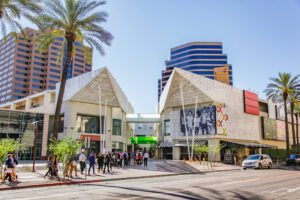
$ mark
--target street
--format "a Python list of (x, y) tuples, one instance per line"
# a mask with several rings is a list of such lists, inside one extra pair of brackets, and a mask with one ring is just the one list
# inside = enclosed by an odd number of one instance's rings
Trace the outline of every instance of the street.
[(0, 192), (0, 199), (28, 200), (35, 199), (87, 199), (91, 200), (96, 199), (183, 199), (253, 199), (257, 200), (264, 199), (290, 199), (288, 200), (300, 199), (300, 171), (293, 171), (273, 169), (269, 170), (255, 170), (218, 172), (188, 175), (179, 175), (164, 177), (148, 178), (106, 182), (94, 184), (75, 185), (67, 186), (44, 188), (39, 188), (19, 190), (13, 190)]

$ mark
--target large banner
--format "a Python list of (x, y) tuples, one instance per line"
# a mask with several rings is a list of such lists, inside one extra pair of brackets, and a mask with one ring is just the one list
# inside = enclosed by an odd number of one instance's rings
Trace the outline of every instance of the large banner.
[(278, 140), (286, 140), (285, 127), (285, 123), (286, 122), (277, 120), (276, 122), (277, 126), (277, 130)]
[(276, 121), (277, 120), (264, 117), (261, 117), (262, 121), (263, 138), (266, 139), (271, 139), (276, 140), (278, 139), (277, 134), (277, 126)]
[(206, 107), (201, 107), (197, 109), (195, 114), (195, 108), (193, 109), (185, 109), (185, 120), (184, 117), (183, 110), (181, 110), (180, 114), (181, 136), (185, 136), (187, 130), (187, 135), (191, 136), (192, 135), (194, 130), (195, 130), (195, 135), (215, 135), (216, 133), (216, 107), (214, 106), (208, 106)]

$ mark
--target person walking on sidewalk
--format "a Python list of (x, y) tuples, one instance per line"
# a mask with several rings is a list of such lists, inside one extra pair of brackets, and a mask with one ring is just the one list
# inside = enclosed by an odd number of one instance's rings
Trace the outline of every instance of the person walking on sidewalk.
[(84, 152), (83, 150), (79, 157), (80, 165), (81, 174), (83, 175), (83, 172), (86, 167), (86, 154), (85, 156)]
[(70, 165), (70, 170), (69, 175), (72, 179), (73, 178), (72, 175), (74, 169), (75, 172), (75, 177), (78, 178), (77, 169), (77, 161), (76, 157), (74, 157), (71, 162)]
[(53, 176), (59, 177), (58, 176), (58, 162), (57, 155), (54, 155), (53, 164)]
[(108, 154), (106, 154), (104, 158), (104, 165), (103, 174), (105, 174), (106, 168), (109, 174), (110, 172), (110, 162), (111, 162)]
[(50, 176), (52, 179), (53, 175), (53, 154), (51, 153), (48, 157), (47, 163), (48, 167), (48, 170), (44, 176), (44, 179), (50, 172)]
[(103, 170), (104, 160), (104, 155), (101, 153), (100, 152), (97, 156), (98, 170), (99, 173), (101, 173), (99, 172)]
[(144, 156), (144, 166), (147, 167), (149, 157), (150, 157), (148, 152), (147, 151), (145, 152), (143, 158)]
[(88, 174), (90, 177), (90, 173), (91, 167), (93, 169), (93, 173), (95, 176), (95, 154), (96, 153), (92, 152), (89, 157), (89, 167)]

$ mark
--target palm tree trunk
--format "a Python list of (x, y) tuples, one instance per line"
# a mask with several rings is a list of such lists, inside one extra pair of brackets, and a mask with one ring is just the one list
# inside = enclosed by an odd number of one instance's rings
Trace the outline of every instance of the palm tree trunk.
[(292, 102), (290, 107), (291, 109), (291, 115), (292, 129), (293, 144), (293, 146), (296, 146), (296, 141), (295, 130), (294, 115), (294, 105)]
[(62, 104), (65, 88), (66, 81), (68, 72), (68, 68), (71, 62), (72, 55), (73, 49), (73, 45), (74, 39), (72, 38), (67, 38), (67, 55), (66, 62), (64, 66), (62, 75), (60, 87), (57, 101), (55, 113), (53, 129), (53, 139), (58, 139), (58, 135), (60, 119), (60, 115)]
[(298, 118), (299, 120), (298, 115), (300, 114), (296, 113), (298, 114), (295, 114), (296, 118), (296, 142), (298, 148), (299, 146), (299, 123)]
[(289, 135), (288, 123), (287, 108), (287, 99), (288, 98), (284, 97), (284, 106), (285, 120), (286, 140), (286, 150), (287, 158), (288, 158), (290, 154), (290, 150)]

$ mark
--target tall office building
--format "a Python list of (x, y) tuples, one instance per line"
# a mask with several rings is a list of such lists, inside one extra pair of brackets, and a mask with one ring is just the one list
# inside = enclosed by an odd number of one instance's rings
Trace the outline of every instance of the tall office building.
[[(63, 68), (66, 58), (66, 49), (63, 49), (63, 43), (64, 39), (57, 37), (46, 52), (39, 52), (33, 39), (40, 33), (32, 28), (24, 28), (27, 38), (26, 40), (22, 34), (18, 34), (18, 40), (11, 34), (4, 39), (0, 40), (0, 104), (22, 98), (37, 92), (49, 89), (54, 89), (57, 82), (60, 82)], [(74, 77), (90, 71), (92, 70), (92, 49), (84, 46), (77, 42), (74, 43), (75, 52), (74, 57), (68, 69), (68, 78)]]
[(158, 80), (158, 100), (174, 68), (180, 68), (206, 77), (212, 79), (231, 85), (233, 84), (232, 77), (232, 66), (227, 63), (227, 55), (223, 53), (222, 46), (222, 42), (192, 42), (171, 49), (170, 60), (166, 61), (166, 69), (162, 71), (162, 78)]

